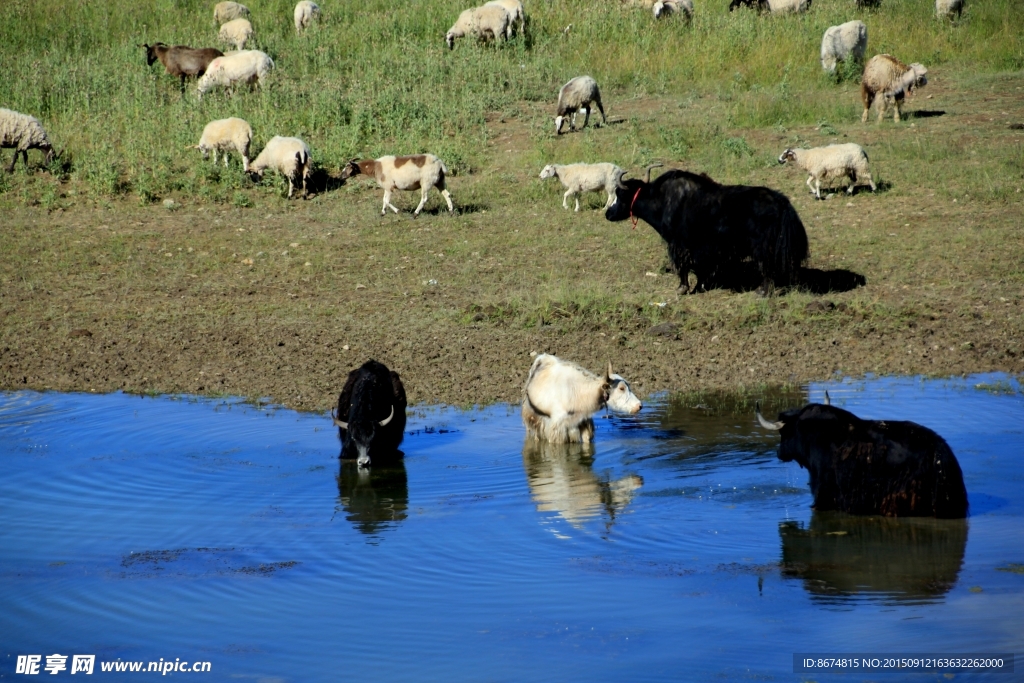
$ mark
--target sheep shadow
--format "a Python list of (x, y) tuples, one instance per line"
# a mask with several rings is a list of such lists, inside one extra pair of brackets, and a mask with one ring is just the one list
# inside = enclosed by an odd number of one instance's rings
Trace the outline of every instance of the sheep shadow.
[(339, 175), (333, 175), (324, 168), (315, 168), (311, 173), (306, 183), (307, 190), (312, 194), (318, 195), (327, 192), (336, 190), (343, 186), (344, 182)]
[(943, 110), (915, 110), (906, 113), (906, 118), (911, 119), (921, 119), (945, 116), (947, 113)]

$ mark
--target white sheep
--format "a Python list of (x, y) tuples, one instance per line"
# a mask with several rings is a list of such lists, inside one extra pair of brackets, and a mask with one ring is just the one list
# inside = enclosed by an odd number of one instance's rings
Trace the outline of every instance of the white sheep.
[(8, 174), (13, 172), (19, 153), (21, 153), (26, 167), (28, 166), (28, 149), (38, 149), (44, 152), (47, 165), (56, 157), (53, 147), (43, 126), (35, 117), (4, 108), (0, 108), (0, 149), (15, 149), (11, 163), (7, 169)]
[(604, 208), (608, 208), (615, 202), (617, 185), (624, 173), (623, 169), (611, 163), (601, 163), (593, 164), (578, 163), (566, 165), (550, 164), (545, 166), (539, 176), (541, 180), (554, 177), (558, 178), (567, 190), (563, 196), (563, 208), (568, 209), (567, 201), (570, 196), (575, 196), (575, 211), (579, 212), (579, 193), (594, 191), (603, 191), (607, 193), (608, 197)]
[(248, 19), (240, 18), (229, 21), (221, 26), (218, 37), (220, 41), (234, 45), (236, 51), (242, 51), (247, 41), (252, 38), (254, 32), (251, 24)]
[(519, 33), (523, 34), (525, 30), (525, 12), (523, 4), (520, 0), (492, 0), (484, 4), (485, 6), (492, 5), (501, 7), (506, 10), (509, 17), (509, 22), (506, 31), (506, 39), (509, 40), (512, 38), (516, 24), (518, 23)]
[(309, 0), (300, 0), (295, 7), (293, 17), (295, 26), (297, 33), (301, 33), (303, 29), (309, 28), (314, 23), (319, 20), (321, 12), (320, 8), (316, 3)]
[(920, 63), (906, 65), (887, 53), (873, 56), (866, 64), (862, 78), (861, 94), (864, 107), (861, 121), (866, 123), (873, 101), (881, 94), (878, 122), (882, 121), (890, 101), (894, 106), (894, 121), (900, 121), (900, 106), (907, 93), (911, 93), (917, 88), (927, 84), (927, 69)]
[(555, 119), (556, 134), (560, 134), (562, 125), (566, 117), (571, 115), (570, 122), (570, 130), (574, 130), (577, 111), (582, 109), (585, 113), (585, 119), (582, 127), (586, 127), (589, 119), (591, 104), (596, 105), (601, 114), (603, 122), (607, 123), (596, 81), (591, 76), (579, 76), (572, 79), (562, 86), (559, 92), (557, 114)]
[(453, 201), (446, 187), (445, 180), (448, 170), (440, 159), (431, 153), (403, 156), (385, 156), (380, 158), (360, 161), (353, 159), (347, 163), (341, 174), (342, 181), (360, 173), (374, 178), (384, 191), (383, 205), (381, 215), (385, 215), (388, 207), (396, 213), (400, 211), (390, 203), (391, 194), (395, 190), (421, 190), (421, 200), (413, 215), (418, 216), (427, 200), (430, 187), (436, 187), (442, 194), (446, 201), (450, 213), (454, 211)]
[(652, 7), (653, 14), (656, 19), (665, 16), (673, 14), (681, 14), (687, 21), (692, 19), (694, 8), (692, 0), (657, 0)]
[(247, 18), (251, 15), (249, 9), (245, 6), (236, 2), (227, 1), (217, 3), (214, 8), (214, 19), (216, 23), (223, 24), (229, 21), (240, 18)]
[(831, 26), (825, 32), (822, 39), (820, 56), (822, 68), (829, 73), (835, 73), (837, 62), (852, 59), (857, 62), (863, 61), (866, 49), (868, 37), (866, 25), (862, 21), (854, 20), (835, 26)]
[(593, 414), (604, 407), (624, 413), (634, 414), (642, 410), (642, 403), (633, 393), (626, 379), (613, 373), (610, 362), (602, 378), (577, 365), (549, 354), (540, 354), (533, 360), (523, 392), (521, 413), (528, 438), (554, 443), (591, 442), (594, 434)]
[(222, 150), (224, 159), (224, 166), (228, 167), (228, 152), (233, 151), (241, 156), (243, 163), (243, 171), (249, 171), (249, 153), (252, 136), (252, 128), (245, 120), (234, 117), (209, 122), (204, 128), (200, 141), (194, 148), (200, 150), (205, 158), (209, 156), (209, 152), (213, 151), (213, 163), (217, 164), (217, 152)]
[(507, 39), (511, 20), (508, 12), (503, 6), (496, 4), (489, 4), (483, 6), (464, 10), (446, 34), (445, 39), (449, 48), (454, 49), (454, 40), (470, 34), (480, 40), (492, 40)]
[(952, 19), (959, 18), (963, 10), (963, 0), (936, 0), (935, 5), (935, 12), (937, 17)]
[(853, 193), (855, 185), (867, 183), (873, 193), (877, 188), (871, 177), (868, 165), (868, 158), (863, 148), (853, 142), (809, 149), (791, 148), (785, 150), (779, 157), (779, 164), (793, 161), (809, 173), (806, 183), (817, 199), (821, 199), (820, 185), (847, 177), (850, 181), (847, 190), (848, 195)]
[(767, 0), (768, 6), (772, 14), (798, 13), (806, 11), (811, 6), (811, 0)]
[(307, 144), (299, 138), (275, 136), (267, 144), (257, 157), (249, 166), (249, 173), (262, 178), (266, 169), (274, 170), (288, 179), (289, 185), (288, 198), (292, 197), (295, 184), (301, 179), (304, 198), (307, 194), (307, 180), (311, 172), (311, 152)]
[(269, 56), (259, 50), (244, 50), (219, 57), (210, 62), (205, 74), (199, 80), (197, 89), (199, 100), (208, 91), (215, 87), (231, 87), (238, 83), (247, 84), (255, 83), (262, 88), (264, 79), (269, 71), (274, 68), (274, 64)]

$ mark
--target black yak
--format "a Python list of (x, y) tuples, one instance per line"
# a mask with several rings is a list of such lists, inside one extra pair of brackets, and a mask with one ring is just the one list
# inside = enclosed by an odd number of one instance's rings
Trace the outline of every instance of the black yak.
[(359, 466), (366, 467), (372, 463), (391, 462), (400, 459), (402, 455), (398, 448), (404, 436), (407, 402), (404, 387), (398, 374), (375, 360), (370, 360), (350, 373), (338, 399), (337, 415), (332, 413), (334, 424), (339, 427), (339, 437), (342, 443), (341, 459), (356, 459)]
[(653, 227), (665, 241), (682, 290), (689, 292), (689, 272), (695, 272), (698, 287), (705, 289), (723, 286), (737, 278), (744, 262), (750, 260), (760, 274), (762, 294), (769, 294), (775, 287), (794, 283), (801, 264), (808, 257), (808, 241), (804, 227), (795, 209), (783, 194), (765, 187), (720, 185), (706, 175), (677, 170), (667, 171), (651, 183), (649, 167), (646, 182), (638, 179), (619, 180), (614, 204), (605, 211), (609, 221), (621, 221), (631, 217), (642, 219)]
[(795, 461), (809, 472), (809, 483), (816, 511), (835, 510), (857, 515), (910, 516), (927, 516), (950, 519), (965, 518), (968, 511), (968, 499), (959, 463), (946, 442), (932, 430), (912, 422), (896, 421), (862, 420), (849, 412), (827, 404), (812, 404), (780, 414), (776, 423), (765, 420), (757, 406), (756, 417), (764, 428), (780, 431), (779, 459), (786, 462)]

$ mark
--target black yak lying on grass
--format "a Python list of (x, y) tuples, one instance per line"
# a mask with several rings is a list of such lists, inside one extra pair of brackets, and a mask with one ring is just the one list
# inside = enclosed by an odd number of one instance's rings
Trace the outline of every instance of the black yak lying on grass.
[(808, 470), (815, 511), (835, 510), (860, 515), (907, 516), (927, 516), (952, 519), (967, 517), (968, 499), (959, 463), (946, 442), (932, 430), (912, 422), (898, 421), (862, 420), (849, 412), (827, 404), (814, 404), (779, 414), (778, 422), (769, 422), (756, 410), (757, 421), (765, 428), (780, 431), (781, 441), (777, 456), (783, 461), (794, 461)]
[(704, 289), (725, 286), (739, 277), (745, 262), (753, 262), (761, 278), (760, 292), (767, 294), (777, 287), (794, 283), (802, 262), (808, 257), (808, 240), (803, 224), (789, 200), (780, 193), (765, 187), (720, 185), (707, 176), (678, 170), (668, 171), (651, 183), (649, 167), (646, 182), (638, 179), (619, 180), (615, 203), (605, 211), (609, 221), (621, 221), (631, 217), (641, 219), (651, 225), (667, 243), (669, 254), (683, 290), (689, 292), (689, 273), (693, 271), (697, 278), (696, 288)]

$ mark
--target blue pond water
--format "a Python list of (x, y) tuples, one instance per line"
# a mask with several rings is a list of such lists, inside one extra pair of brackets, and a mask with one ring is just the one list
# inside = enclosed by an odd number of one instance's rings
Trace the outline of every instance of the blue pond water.
[[(412, 681), (947, 680), (938, 674), (813, 676), (792, 673), (795, 652), (963, 654), (1024, 651), (1024, 396), (1015, 380), (1002, 376), (976, 376), (960, 380), (879, 379), (828, 385), (833, 402), (867, 418), (910, 419), (930, 426), (945, 437), (961, 461), (973, 511), (968, 521), (856, 519), (811, 513), (805, 472), (774, 457), (777, 436), (756, 427), (750, 406), (735, 400), (698, 408), (666, 396), (649, 402), (638, 416), (599, 418), (596, 448), (526, 447), (516, 408), (503, 405), (470, 412), (426, 407), (410, 411), (404, 467), (363, 473), (339, 465), (337, 436), (328, 418), (230, 401), (25, 393), (0, 394), (0, 678), (14, 678), (18, 655), (95, 654), (94, 680), (150, 680), (159, 674), (103, 674), (101, 661), (210, 661), (210, 674), (169, 674), (196, 680), (313, 681)], [(771, 410), (821, 399), (823, 384), (774, 399)], [(956, 680), (1014, 680), (1018, 675), (957, 675)]]

